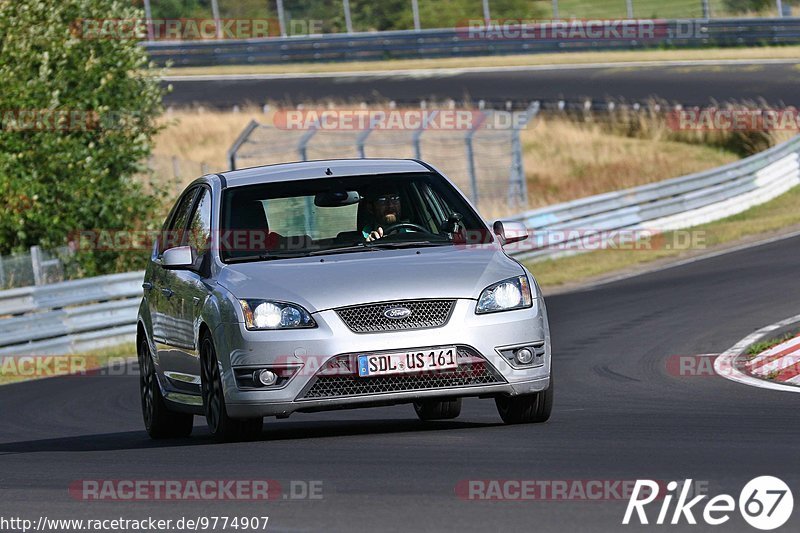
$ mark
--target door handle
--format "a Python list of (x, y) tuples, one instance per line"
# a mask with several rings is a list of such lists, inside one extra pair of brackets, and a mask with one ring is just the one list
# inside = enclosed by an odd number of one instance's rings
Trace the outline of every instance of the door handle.
[(153, 286), (154, 285), (150, 282), (145, 282), (142, 284), (142, 288), (147, 291), (148, 291), (152, 290)]
[(169, 288), (162, 288), (161, 291), (164, 296), (168, 299), (172, 297), (174, 295), (174, 291), (173, 291)]

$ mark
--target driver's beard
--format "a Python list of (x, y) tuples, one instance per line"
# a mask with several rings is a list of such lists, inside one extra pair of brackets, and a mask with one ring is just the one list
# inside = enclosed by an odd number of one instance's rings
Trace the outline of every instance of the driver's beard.
[(389, 213), (384, 216), (384, 223), (387, 225), (392, 225), (397, 223), (398, 222), (398, 218), (396, 213)]

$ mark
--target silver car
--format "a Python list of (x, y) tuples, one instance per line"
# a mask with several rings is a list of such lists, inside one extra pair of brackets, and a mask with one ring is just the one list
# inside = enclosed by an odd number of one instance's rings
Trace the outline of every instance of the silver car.
[(265, 416), (289, 417), (292, 413), (411, 403), (420, 420), (449, 419), (460, 415), (462, 397), (493, 398), (505, 423), (543, 422), (549, 418), (553, 400), (550, 337), (545, 305), (539, 288), (531, 273), (507, 254), (502, 247), (528, 237), (522, 224), (497, 221), (490, 230), (453, 183), (428, 164), (414, 160), (367, 159), (316, 161), (249, 168), (199, 178), (184, 191), (172, 209), (153, 248), (143, 285), (144, 295), (138, 314), (137, 340), (142, 408), (146, 429), (153, 438), (189, 436), (195, 415), (205, 415), (211, 434), (225, 441), (258, 437)]

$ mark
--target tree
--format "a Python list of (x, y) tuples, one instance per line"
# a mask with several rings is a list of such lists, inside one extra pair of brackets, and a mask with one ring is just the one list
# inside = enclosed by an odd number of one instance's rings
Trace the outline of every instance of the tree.
[[(161, 112), (162, 89), (135, 34), (119, 31), (123, 25), (112, 22), (105, 37), (86, 30), (100, 20), (143, 20), (143, 13), (128, 0), (0, 0), (0, 190), (3, 200), (0, 209), (0, 253), (23, 250), (36, 243), (48, 248), (65, 244), (74, 232), (96, 228), (111, 232), (145, 227), (159, 202), (153, 194), (146, 194), (136, 176), (147, 172), (143, 165), (151, 151), (152, 139), (158, 128), (154, 120)], [(81, 252), (77, 258), (84, 274), (92, 275), (124, 268), (131, 255), (118, 250)]]

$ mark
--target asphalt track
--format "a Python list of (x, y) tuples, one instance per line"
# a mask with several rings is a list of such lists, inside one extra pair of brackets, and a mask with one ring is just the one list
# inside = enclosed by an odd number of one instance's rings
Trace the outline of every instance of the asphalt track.
[(800, 106), (800, 93), (797, 89), (800, 78), (800, 61), (796, 64), (776, 64), (630, 67), (523, 69), (451, 72), (403, 73), (378, 73), (374, 75), (334, 75), (310, 78), (286, 76), (234, 79), (228, 78), (195, 80), (180, 78), (168, 80), (175, 90), (163, 99), (168, 106), (201, 105), (222, 108), (252, 104), (261, 105), (269, 101), (291, 104), (313, 101), (328, 100), (343, 102), (378, 102), (390, 100), (408, 103), (424, 100), (442, 101), (451, 98), (459, 102), (484, 100), (493, 105), (503, 104), (508, 100), (519, 102), (593, 99), (603, 101), (609, 99), (640, 102), (655, 98), (688, 105), (707, 105), (714, 101), (763, 101), (772, 106), (789, 105)]
[[(743, 386), (719, 377), (678, 377), (666, 372), (667, 356), (721, 352), (757, 328), (797, 313), (800, 298), (800, 236), (580, 291), (547, 298), (552, 328), (557, 392), (552, 420), (544, 425), (501, 426), (492, 401), (468, 400), (459, 420), (434, 423), (418, 422), (410, 406), (301, 415), (280, 421), (268, 420), (260, 442), (215, 444), (198, 417), (193, 438), (168, 442), (150, 442), (141, 426), (136, 377), (65, 377), (0, 387), (0, 517), (58, 518), (219, 516), (270, 515), (270, 531), (552, 531), (681, 530), (708, 531), (708, 526), (621, 527), (624, 501), (469, 501), (454, 495), (458, 481), (472, 479), (607, 480), (694, 478), (708, 483), (709, 493), (737, 495), (747, 481), (759, 475), (779, 475), (800, 497), (800, 462), (796, 461), (800, 432), (800, 395)], [(290, 480), (315, 480), (323, 482), (323, 499), (303, 501), (121, 502), (82, 502), (70, 496), (66, 487), (80, 479), (276, 479), (286, 488)], [(753, 531), (736, 511), (719, 531)], [(788, 527), (797, 525), (798, 510)]]

